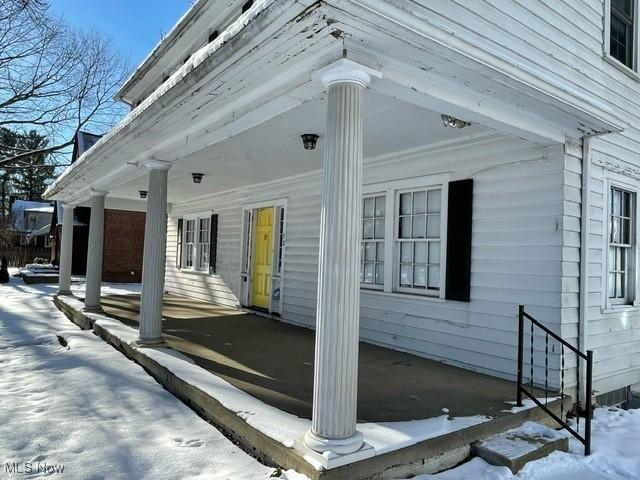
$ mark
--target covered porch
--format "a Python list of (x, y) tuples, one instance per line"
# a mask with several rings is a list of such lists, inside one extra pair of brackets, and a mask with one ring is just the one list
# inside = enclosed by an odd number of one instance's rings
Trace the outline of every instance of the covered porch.
[[(316, 459), (329, 469), (373, 455), (356, 422), (426, 418), (449, 413), (500, 416), (516, 390), (509, 383), (359, 342), (363, 316), (372, 342), (396, 342), (395, 326), (401, 325), (405, 342), (430, 355), (504, 374), (514, 363), (514, 305), (541, 296), (512, 275), (511, 264), (522, 257), (522, 235), (510, 238), (510, 256), (496, 266), (496, 251), (506, 250), (500, 233), (522, 227), (527, 217), (504, 213), (514, 196), (514, 179), (533, 178), (520, 209), (529, 215), (546, 184), (552, 184), (548, 216), (535, 224), (554, 254), (562, 250), (556, 230), (565, 146), (568, 139), (615, 130), (607, 110), (518, 69), (470, 56), (471, 50), (446, 44), (413, 18), (393, 19), (393, 14), (409, 15), (390, 6), (364, 10), (317, 4), (260, 1), (212, 41), (190, 56), (167, 80), (138, 102), (132, 112), (60, 177), (46, 193), (69, 209), (90, 202), (92, 209), (84, 311), (119, 316), (139, 331), (125, 348), (151, 357), (165, 342), (259, 399), (312, 420), (294, 445), (300, 455)], [(146, 202), (142, 300), (100, 298), (104, 208), (111, 202), (134, 205)], [(213, 301), (264, 307), (290, 321), (302, 318), (316, 333), (302, 329), (189, 301), (162, 298), (166, 287)], [(369, 259), (379, 275), (375, 288), (360, 290), (362, 237), (387, 242)], [(477, 302), (471, 306), (472, 211), (484, 209), (483, 242), (474, 260), (487, 270), (476, 272)], [(69, 294), (71, 244), (71, 221), (63, 226), (60, 295)], [(380, 220), (384, 235), (363, 234), (363, 195), (380, 197), (381, 213), (367, 216), (369, 226)], [(551, 290), (540, 305), (548, 312), (559, 313), (559, 296)], [(266, 209), (262, 249), (257, 249), (257, 214)], [(401, 195), (413, 195), (414, 207), (399, 209)], [(423, 242), (404, 258), (402, 252), (409, 241)], [(301, 135), (315, 137), (317, 149), (302, 144)], [(460, 216), (449, 230), (448, 206)], [(283, 288), (260, 280), (279, 275)], [(401, 215), (408, 229), (399, 234), (395, 224)], [(501, 294), (518, 282), (515, 295)], [(276, 207), (286, 212), (274, 222)], [(465, 201), (461, 215), (454, 201)], [(180, 316), (180, 301), (189, 306)], [(457, 182), (457, 196), (448, 185)]]
[[(311, 419), (313, 392), (314, 331), (270, 318), (177, 295), (165, 295), (163, 303), (163, 332), (170, 347), (186, 355), (202, 367), (269, 405), (302, 418)], [(514, 383), (413, 355), (361, 342), (359, 360), (357, 417), (359, 422), (394, 422), (433, 418), (442, 416), (459, 417), (487, 416), (497, 418), (510, 415), (516, 391)], [(139, 320), (140, 299), (138, 295), (102, 296), (101, 304), (105, 314), (137, 329)]]

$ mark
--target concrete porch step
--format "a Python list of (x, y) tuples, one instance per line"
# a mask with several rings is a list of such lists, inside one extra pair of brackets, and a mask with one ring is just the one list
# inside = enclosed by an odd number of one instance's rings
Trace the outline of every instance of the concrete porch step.
[(557, 450), (566, 452), (568, 448), (568, 437), (563, 433), (537, 423), (529, 421), (517, 428), (509, 430), (474, 443), (473, 448), (473, 453), (491, 464), (508, 467), (514, 474), (523, 468), (526, 463), (542, 458)]

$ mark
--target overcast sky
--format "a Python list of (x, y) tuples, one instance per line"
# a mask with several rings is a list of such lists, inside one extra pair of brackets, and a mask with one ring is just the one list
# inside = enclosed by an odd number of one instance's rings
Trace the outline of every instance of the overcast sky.
[(64, 16), (70, 25), (88, 28), (97, 28), (112, 38), (115, 44), (124, 54), (129, 56), (132, 68), (136, 67), (154, 47), (162, 35), (166, 35), (177, 21), (187, 10), (193, 2), (189, 0), (49, 0), (54, 13)]

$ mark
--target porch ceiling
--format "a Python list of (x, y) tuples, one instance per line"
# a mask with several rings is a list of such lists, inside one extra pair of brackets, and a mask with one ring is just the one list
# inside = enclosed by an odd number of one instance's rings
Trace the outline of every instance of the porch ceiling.
[[(168, 201), (173, 204), (185, 203), (196, 198), (249, 185), (267, 182), (321, 169), (325, 134), (326, 95), (319, 95), (297, 107), (281, 114), (262, 124), (178, 160), (169, 172), (168, 189)], [(372, 158), (400, 151), (488, 132), (486, 128), (476, 125), (459, 130), (444, 127), (439, 113), (397, 100), (368, 89), (364, 96), (364, 158)], [(130, 199), (139, 199), (139, 190), (147, 190), (147, 175), (145, 174), (111, 191), (109, 195)], [(316, 149), (312, 151), (304, 150), (300, 135), (304, 133), (314, 133), (320, 136)], [(205, 174), (202, 184), (194, 184), (190, 174), (194, 172)]]

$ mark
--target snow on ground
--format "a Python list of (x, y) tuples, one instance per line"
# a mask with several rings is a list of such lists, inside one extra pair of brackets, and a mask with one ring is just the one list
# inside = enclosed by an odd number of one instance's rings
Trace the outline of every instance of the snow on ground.
[[(64, 468), (62, 479), (144, 479), (261, 479), (271, 477), (273, 471), (245, 453), (154, 381), (143, 369), (88, 331), (79, 330), (53, 305), (50, 295), (56, 288), (51, 285), (26, 286), (20, 280), (12, 277), (12, 284), (0, 286), (0, 430), (0, 478), (21, 478), (30, 467), (34, 473), (46, 464), (50, 474), (53, 468)], [(290, 480), (306, 478), (289, 471), (284, 477)], [(136, 290), (132, 286), (110, 288), (113, 292)], [(67, 347), (60, 344), (57, 334), (67, 339)]]
[[(595, 417), (592, 423), (592, 454), (586, 458), (583, 454), (583, 445), (571, 437), (570, 444), (570, 453), (556, 452), (542, 459), (528, 464), (516, 475), (511, 474), (510, 469), (490, 465), (478, 457), (454, 469), (435, 475), (421, 475), (413, 480), (582, 480), (640, 480), (640, 410), (623, 410), (615, 408), (597, 408), (595, 412)], [(581, 421), (581, 428), (585, 424)]]

